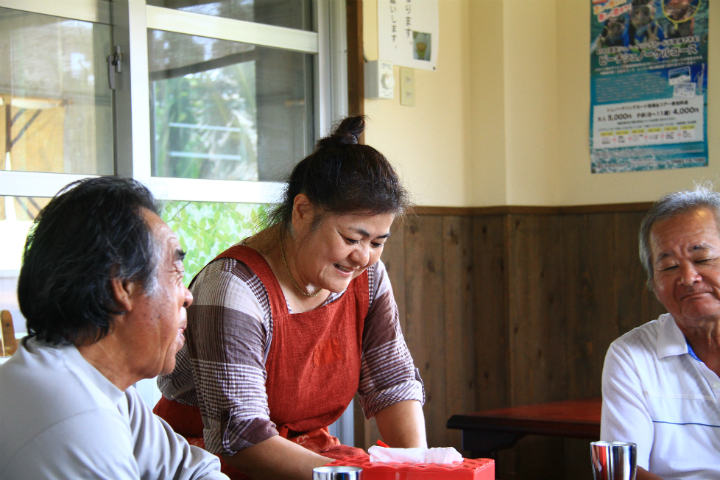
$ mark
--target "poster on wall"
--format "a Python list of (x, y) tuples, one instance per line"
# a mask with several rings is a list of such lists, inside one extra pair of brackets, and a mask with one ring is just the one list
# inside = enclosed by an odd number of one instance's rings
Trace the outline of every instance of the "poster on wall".
[(439, 40), (438, 0), (378, 0), (378, 47), (379, 59), (401, 66), (427, 70), (436, 70)]
[(588, 0), (592, 2), (591, 19), (591, 95), (590, 144), (592, 173), (622, 172), (708, 166), (707, 129), (708, 0)]

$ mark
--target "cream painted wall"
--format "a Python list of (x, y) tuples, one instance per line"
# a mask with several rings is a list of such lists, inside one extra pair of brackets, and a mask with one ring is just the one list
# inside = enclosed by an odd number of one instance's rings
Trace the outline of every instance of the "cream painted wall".
[[(555, 2), (551, 0), (505, 0), (503, 15), (504, 41), (506, 160), (507, 168), (507, 205), (557, 205), (559, 200), (558, 177), (558, 137), (557, 43)], [(469, 62), (482, 62), (482, 58), (470, 57)], [(473, 88), (483, 88), (480, 84)]]
[[(401, 106), (399, 102), (399, 67), (394, 68), (396, 83), (394, 100), (366, 99), (364, 107), (369, 120), (365, 138), (366, 142), (385, 154), (398, 169), (415, 202), (420, 205), (455, 206), (470, 204), (472, 200), (466, 180), (466, 160), (467, 90), (469, 70), (467, 32), (467, 16), (468, 0), (440, 0), (440, 39), (437, 71), (415, 70), (416, 103), (414, 107)], [(363, 0), (365, 55), (369, 61), (378, 59), (377, 42), (377, 0)]]
[(466, 128), (466, 185), (470, 202), (464, 205), (507, 205), (506, 125), (505, 94), (503, 0), (470, 0), (468, 4), (468, 16), (470, 25), (481, 25), (482, 28), (472, 28), (467, 36), (469, 44), (469, 57), (475, 61), (469, 61), (469, 78), (467, 91)]
[[(669, 191), (691, 187), (694, 181), (715, 180), (720, 176), (720, 164), (712, 160), (720, 139), (720, 100), (712, 85), (719, 72), (720, 49), (710, 48), (708, 128), (710, 167), (615, 174), (591, 174), (589, 154), (589, 41), (590, 6), (587, 0), (439, 0), (440, 38), (437, 72), (415, 70), (417, 107), (401, 107), (397, 86), (395, 100), (365, 100), (365, 113), (371, 118), (365, 140), (387, 155), (398, 168), (418, 204), (444, 206), (537, 205), (575, 205), (650, 201)], [(377, 59), (377, 0), (363, 0), (365, 51), (367, 60)], [(711, 9), (710, 25), (720, 25), (720, 9)]]

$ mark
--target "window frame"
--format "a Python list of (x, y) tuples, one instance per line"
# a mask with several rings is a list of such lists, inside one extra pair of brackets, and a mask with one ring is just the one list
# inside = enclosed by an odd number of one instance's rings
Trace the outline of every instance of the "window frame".
[[(147, 185), (158, 200), (249, 203), (275, 203), (284, 189), (285, 183), (172, 178), (151, 176), (151, 139), (147, 29), (155, 29), (241, 42), (314, 54), (314, 70), (315, 132), (318, 137), (328, 133), (334, 121), (348, 115), (346, 5), (344, 0), (313, 0), (313, 13), (317, 32), (312, 32), (205, 15), (148, 5), (142, 0), (0, 0), (0, 7), (97, 23), (107, 24), (112, 27), (112, 43), (121, 47), (124, 57), (123, 72), (116, 75), (116, 88), (113, 95), (115, 174), (136, 179)], [(68, 183), (98, 175), (11, 171), (0, 170), (0, 196), (52, 197)]]

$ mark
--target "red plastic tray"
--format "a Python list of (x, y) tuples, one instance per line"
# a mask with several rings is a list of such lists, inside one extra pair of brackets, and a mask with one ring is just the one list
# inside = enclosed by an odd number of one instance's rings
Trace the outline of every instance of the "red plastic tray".
[(335, 461), (330, 466), (354, 466), (363, 468), (363, 480), (495, 480), (495, 470), (494, 459), (462, 459), (465, 461), (446, 465), (434, 464), (384, 463), (371, 463), (368, 456), (358, 456)]

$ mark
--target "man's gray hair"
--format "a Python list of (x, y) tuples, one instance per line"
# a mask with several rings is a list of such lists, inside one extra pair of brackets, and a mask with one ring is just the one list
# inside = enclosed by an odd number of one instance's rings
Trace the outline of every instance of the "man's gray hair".
[(652, 284), (654, 273), (650, 235), (651, 229), (657, 222), (688, 213), (700, 208), (707, 208), (713, 212), (716, 222), (720, 227), (720, 193), (714, 191), (711, 181), (696, 185), (694, 189), (676, 192), (664, 196), (655, 203), (645, 216), (642, 222), (639, 235), (639, 252), (641, 262), (648, 276), (647, 284), (649, 289), (653, 290)]

